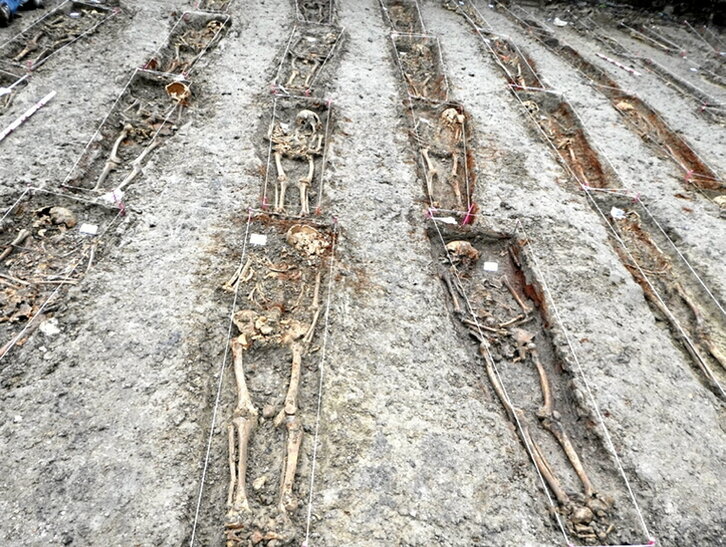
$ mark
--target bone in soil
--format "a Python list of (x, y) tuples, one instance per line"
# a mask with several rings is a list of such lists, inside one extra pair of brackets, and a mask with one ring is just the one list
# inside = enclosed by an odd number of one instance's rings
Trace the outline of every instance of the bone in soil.
[(623, 488), (612, 479), (618, 475), (614, 464), (601, 456), (604, 449), (594, 431), (596, 426), (588, 410), (573, 403), (570, 381), (573, 371), (569, 359), (554, 346), (546, 326), (554, 321), (545, 315), (546, 301), (531, 272), (525, 270), (526, 242), (490, 232), (476, 231), (467, 232), (430, 227), (427, 231), (439, 273), (448, 297), (449, 310), (464, 335), (476, 342), (490, 383), (556, 500), (568, 533), (586, 544), (609, 542), (625, 544), (638, 538), (630, 538), (623, 523), (636, 517), (629, 512), (627, 499), (624, 495), (616, 505), (612, 496)]
[[(319, 100), (300, 97), (288, 97), (280, 96), (275, 99), (270, 123), (261, 148), (261, 155), (270, 150), (275, 172), (266, 174), (263, 190), (263, 203), (271, 201), (276, 212), (296, 212), (303, 216), (309, 215), (311, 211), (319, 210), (321, 204), (327, 140), (332, 128), (332, 106)], [(292, 185), (296, 186), (296, 192), (289, 191)]]
[(165, 75), (140, 70), (135, 73), (130, 84), (100, 129), (99, 134), (84, 153), (73, 174), (69, 178), (67, 185), (102, 193), (114, 189), (124, 189), (138, 178), (154, 150), (167, 138), (174, 134), (183, 120), (192, 100), (191, 84)]
[(295, 0), (297, 14), (298, 18), (308, 23), (320, 23), (318, 24), (332, 23), (335, 16), (335, 0)]
[(319, 349), (319, 327), (324, 305), (328, 266), (335, 236), (331, 229), (308, 222), (292, 222), (282, 219), (262, 218), (251, 223), (251, 234), (267, 238), (264, 248), (252, 245), (240, 269), (225, 283), (225, 289), (238, 291), (238, 300), (233, 315), (234, 335), (230, 343), (234, 375), (237, 388), (237, 403), (228, 422), (230, 483), (228, 492), (226, 524), (227, 545), (246, 545), (250, 542), (275, 541), (284, 546), (299, 538), (300, 522), (303, 511), (300, 494), (304, 490), (297, 470), (304, 441), (309, 453), (309, 438), (302, 429), (311, 422), (313, 397), (301, 392), (302, 376), (308, 385), (315, 385), (317, 353)]
[[(570, 400), (573, 388), (559, 378), (565, 362), (557, 359), (544, 327), (545, 321), (520, 287), (523, 272), (515, 264), (521, 249), (513, 245), (503, 245), (469, 233), (465, 228), (450, 228), (441, 249), (438, 226), (428, 230), (432, 251), (451, 304), (450, 311), (479, 343), (489, 381), (513, 424), (517, 426), (521, 441), (554, 497), (567, 532), (586, 544), (602, 543), (624, 534), (619, 527), (624, 522), (635, 522), (626, 502), (621, 516), (615, 517), (613, 494), (598, 492), (582, 460), (582, 451), (575, 447), (580, 441), (588, 447), (588, 452), (603, 470), (602, 481), (627, 500), (622, 486), (617, 479), (617, 469), (613, 464), (605, 465), (601, 455), (604, 448), (597, 439), (591, 440), (592, 432), (582, 432), (582, 416), (589, 414), (587, 410), (555, 408), (555, 398)], [(441, 139), (436, 132), (418, 126), (447, 127), (450, 133), (464, 128), (456, 125), (456, 115), (465, 111), (451, 108), (451, 104), (429, 104), (429, 118), (421, 118), (424, 111), (413, 103), (410, 108), (415, 130), (411, 134), (413, 144), (420, 150), (423, 160), (420, 164), (426, 183), (425, 190), (430, 199), (432, 222), (438, 223), (439, 210), (435, 208), (433, 184), (443, 182), (433, 175), (438, 172), (430, 157), (431, 143)], [(449, 135), (447, 153), (437, 155), (444, 158), (452, 157), (460, 140)], [(526, 287), (542, 303), (541, 291), (530, 282)], [(501, 273), (489, 281), (485, 268), (492, 266)], [(536, 424), (551, 434), (543, 438), (532, 431)], [(541, 407), (530, 406), (535, 392), (543, 401)], [(501, 377), (495, 371), (495, 361), (507, 368)], [(510, 390), (515, 403), (504, 393)], [(519, 366), (519, 362), (530, 364), (527, 368)], [(406, 72), (402, 70), (402, 78), (407, 81)], [(424, 41), (430, 37), (417, 37)], [(461, 197), (449, 189), (450, 194)], [(453, 110), (450, 116), (442, 115)]]
[[(578, 19), (573, 22), (573, 29), (584, 37), (591, 37), (604, 47), (611, 54), (619, 57), (627, 63), (638, 61), (644, 69), (653, 73), (667, 85), (671, 87), (687, 98), (695, 102), (697, 107), (692, 111), (698, 116), (710, 122), (723, 123), (726, 118), (726, 108), (715, 99), (693, 84), (678, 76), (660, 63), (651, 58), (639, 55), (629, 50), (615, 38), (604, 33), (597, 23), (587, 17)], [(525, 21), (536, 30), (538, 23), (529, 20)]]
[(276, 84), (286, 92), (300, 94), (305, 93), (309, 94), (313, 88), (316, 80), (325, 67), (329, 59), (333, 56), (341, 36), (342, 28), (332, 25), (301, 25), (295, 26), (290, 39), (290, 43), (278, 69)]
[(85, 4), (81, 2), (73, 2), (61, 8), (54, 14), (35, 25), (24, 34), (8, 42), (2, 49), (0, 55), (7, 61), (31, 69), (35, 68), (44, 62), (48, 57), (61, 48), (71, 43), (106, 20), (111, 13), (109, 9), (102, 5)]
[(230, 26), (230, 18), (225, 16), (194, 13), (185, 13), (178, 21), (164, 47), (145, 64), (144, 69), (171, 74), (187, 76), (196, 62), (212, 47), (221, 39)]
[[(93, 226), (99, 235), (116, 217), (118, 213), (115, 209), (85, 203), (48, 194), (29, 192), (9, 212), (0, 226), (0, 357), (10, 350), (13, 342), (22, 344), (23, 340), (14, 340), (39, 312), (43, 311), (45, 318), (51, 317), (53, 310), (43, 305), (60, 285), (72, 285), (78, 283), (94, 260), (103, 256), (104, 250), (114, 237), (110, 235), (102, 238), (80, 231), (84, 225)], [(33, 324), (37, 326), (43, 319), (37, 319)], [(52, 304), (57, 306), (57, 299)]]

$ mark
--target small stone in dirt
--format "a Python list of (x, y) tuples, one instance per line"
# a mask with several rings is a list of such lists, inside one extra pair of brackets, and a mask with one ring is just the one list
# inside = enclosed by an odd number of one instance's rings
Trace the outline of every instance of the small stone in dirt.
[(260, 490), (265, 484), (267, 480), (267, 476), (263, 475), (255, 480), (253, 483), (253, 489), (256, 491)]
[(53, 336), (58, 334), (61, 332), (56, 318), (52, 318), (45, 321), (39, 326), (39, 330), (46, 336)]
[(263, 407), (262, 414), (263, 418), (269, 419), (275, 415), (275, 408), (273, 405), (269, 404)]

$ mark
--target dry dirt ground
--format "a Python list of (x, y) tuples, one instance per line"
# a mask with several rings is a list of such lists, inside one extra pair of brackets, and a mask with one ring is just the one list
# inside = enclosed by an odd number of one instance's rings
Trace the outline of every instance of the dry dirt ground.
[[(0, 545), (168, 545), (449, 546), (643, 544), (694, 546), (726, 545), (725, 268), (726, 94), (718, 33), (659, 20), (656, 35), (646, 18), (625, 12), (637, 34), (617, 24), (623, 14), (593, 9), (589, 20), (571, 7), (507, 9), (482, 2), (332, 0), (330, 4), (285, 0), (183, 2), (122, 0), (111, 18), (53, 55), (14, 90), (11, 103), (0, 111), (0, 130), (53, 90), (56, 97), (0, 143), (0, 290), (0, 490)], [(302, 423), (302, 442), (288, 506), (280, 509), (277, 496), (292, 434), (272, 423), (289, 389), (290, 353), (257, 325), (244, 370), (258, 416), (243, 475), (250, 506), (234, 524), (228, 514), (228, 425), (240, 417), (233, 362), (241, 344), (229, 317), (262, 296), (265, 283), (300, 283), (297, 304), (279, 304), (292, 318), (302, 302), (312, 303), (315, 272), (320, 272), (319, 320), (303, 356), (297, 408), (285, 418)], [(149, 122), (156, 133), (118, 140), (126, 166), (153, 142), (140, 174), (108, 201), (102, 196), (124, 177), (115, 163), (107, 184), (92, 191), (126, 116), (154, 102), (123, 95), (136, 68), (146, 64), (177, 22), (228, 18), (229, 23), (192, 67), (161, 67), (184, 75), (192, 96), (173, 103), (158, 84), (142, 83), (132, 93), (157, 93), (173, 113)], [(449, 105), (466, 125), (458, 135), (471, 187), (456, 211), (433, 211), (422, 149), (429, 150), (411, 116), (432, 111), (431, 126)], [(324, 153), (316, 153), (310, 216), (296, 217), (306, 160), (284, 159), (291, 174), (287, 219), (272, 214), (277, 172), (268, 134), (275, 97), (281, 131), (309, 130), (294, 114), (308, 105), (325, 126)], [(323, 67), (308, 61), (288, 64), (294, 26), (310, 31), (317, 11), (344, 30)], [(57, 0), (0, 30), (1, 58), (11, 74), (25, 74), (8, 41), (39, 18), (66, 5)], [(548, 41), (555, 37), (609, 77), (625, 95), (614, 101)], [(330, 245), (313, 260), (284, 238), (292, 225), (315, 226)], [(712, 173), (700, 189), (674, 151), (676, 139), (686, 142)], [(670, 128), (665, 137), (627, 120), (638, 98)], [(317, 76), (296, 92), (311, 95), (283, 108), (291, 70), (312, 68)], [(567, 103), (578, 124), (547, 134), (549, 107)], [(597, 190), (580, 185), (596, 168), (579, 162), (583, 150), (594, 150), (607, 182)], [(441, 242), (470, 241), (480, 256), (452, 264)], [(595, 488), (590, 493), (555, 432), (564, 429)], [(267, 277), (233, 278), (246, 259), (266, 254)], [(522, 306), (521, 329), (495, 326), (494, 311), (516, 316)], [(558, 412), (545, 417), (541, 370), (545, 372)], [(545, 92), (526, 89), (528, 68), (516, 51), (528, 57)], [(403, 60), (427, 59), (426, 73), (401, 74)], [(449, 103), (427, 102), (427, 90), (447, 83)], [(182, 10), (219, 8), (217, 15), (182, 16)], [(454, 157), (434, 149), (431, 160), (450, 167)], [(483, 306), (466, 320), (465, 295)], [(393, 28), (418, 34), (393, 45)], [(254, 246), (252, 234), (267, 234), (269, 247)], [(98, 235), (81, 234), (81, 224), (97, 225)], [(450, 191), (440, 168), (435, 183)], [(498, 263), (497, 276), (480, 268)], [(671, 76), (653, 71), (650, 58)], [(570, 24), (553, 26), (555, 15)]]

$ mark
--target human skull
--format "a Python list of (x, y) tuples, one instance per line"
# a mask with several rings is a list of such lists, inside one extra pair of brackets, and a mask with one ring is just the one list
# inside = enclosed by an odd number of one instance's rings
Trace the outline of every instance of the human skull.
[(450, 258), (454, 265), (459, 265), (461, 264), (467, 266), (476, 262), (480, 257), (480, 252), (471, 245), (468, 241), (460, 240), (456, 240), (450, 242), (445, 246)]
[(289, 229), (286, 235), (286, 241), (302, 253), (311, 257), (321, 255), (325, 252), (329, 245), (327, 238), (320, 232), (311, 226), (303, 224), (296, 224)]

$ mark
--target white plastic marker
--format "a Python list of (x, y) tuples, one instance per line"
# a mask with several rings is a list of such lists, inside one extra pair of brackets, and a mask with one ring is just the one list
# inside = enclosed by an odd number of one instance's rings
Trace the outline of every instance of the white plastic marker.
[(9, 126), (0, 134), (0, 142), (1, 142), (16, 129), (26, 121), (40, 109), (44, 106), (56, 95), (56, 91), (52, 91), (29, 109)]

